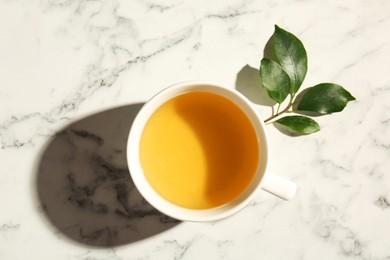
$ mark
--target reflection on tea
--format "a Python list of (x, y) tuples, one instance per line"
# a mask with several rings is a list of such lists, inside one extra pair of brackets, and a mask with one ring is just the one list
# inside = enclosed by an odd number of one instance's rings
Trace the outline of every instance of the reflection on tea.
[(196, 91), (182, 94), (175, 97), (164, 104), (156, 110), (147, 123), (142, 134), (140, 145), (140, 157), (145, 176), (155, 190), (164, 198), (177, 205), (194, 209), (203, 209), (221, 206), (235, 199), (248, 187), (255, 174), (259, 157), (258, 140), (254, 129), (250, 121), (242, 110), (231, 101), (217, 94)]

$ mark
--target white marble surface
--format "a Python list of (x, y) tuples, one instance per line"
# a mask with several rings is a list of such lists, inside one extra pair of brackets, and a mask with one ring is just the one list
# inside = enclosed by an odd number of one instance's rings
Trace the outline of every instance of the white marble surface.
[[(377, 260), (390, 259), (390, 28), (390, 1), (338, 1), (285, 1), (223, 0), (215, 1), (131, 0), (1, 0), (0, 8), (0, 259), (279, 259), (300, 260), (323, 259), (354, 259)], [(274, 23), (296, 34), (304, 43), (309, 55), (309, 71), (304, 86), (327, 81), (340, 83), (358, 99), (341, 113), (318, 118), (322, 130), (316, 134), (295, 138), (282, 134), (272, 126), (267, 126), (272, 147), (270, 169), (296, 181), (299, 189), (294, 201), (284, 202), (261, 191), (249, 206), (231, 218), (215, 223), (180, 223), (162, 215), (143, 202), (128, 176), (124, 147), (131, 120), (144, 102), (163, 87), (180, 81), (194, 79), (212, 80), (240, 90), (258, 105), (259, 112), (265, 117), (271, 113), (255, 88), (259, 63), (266, 43), (273, 32)]]

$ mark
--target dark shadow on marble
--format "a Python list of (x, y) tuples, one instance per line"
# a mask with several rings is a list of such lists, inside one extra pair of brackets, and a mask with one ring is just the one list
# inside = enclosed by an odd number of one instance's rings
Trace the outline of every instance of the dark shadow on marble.
[[(254, 103), (259, 105), (273, 107), (276, 103), (268, 95), (265, 88), (262, 84), (260, 77), (260, 73), (259, 69), (261, 60), (259, 60), (258, 67), (256, 68), (246, 65), (237, 73), (236, 82), (236, 89)], [(263, 57), (268, 59), (277, 60), (273, 47), (273, 36), (271, 36), (267, 42), (264, 48), (263, 53)]]
[(126, 146), (128, 134), (133, 121), (143, 104), (134, 104), (105, 111), (89, 116), (71, 124), (60, 131), (52, 137), (41, 156), (37, 174), (36, 185), (39, 201), (47, 218), (59, 232), (74, 241), (93, 247), (112, 247), (131, 243), (157, 234), (176, 226), (180, 222), (159, 212), (144, 200), (134, 185), (130, 176), (126, 156)]
[(246, 65), (237, 73), (235, 88), (242, 94), (252, 102), (259, 105), (273, 107), (276, 103), (268, 95), (260, 80), (259, 69)]

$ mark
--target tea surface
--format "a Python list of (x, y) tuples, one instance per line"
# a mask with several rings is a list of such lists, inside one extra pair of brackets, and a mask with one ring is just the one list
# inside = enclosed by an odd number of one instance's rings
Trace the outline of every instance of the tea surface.
[(188, 92), (175, 97), (157, 109), (147, 123), (142, 134), (140, 145), (140, 157), (145, 176), (156, 191), (162, 196), (173, 203), (187, 208), (202, 209), (217, 207), (232, 201), (244, 191), (254, 177), (259, 157), (258, 142), (255, 131), (250, 121), (241, 109), (228, 99), (212, 93), (204, 92)]

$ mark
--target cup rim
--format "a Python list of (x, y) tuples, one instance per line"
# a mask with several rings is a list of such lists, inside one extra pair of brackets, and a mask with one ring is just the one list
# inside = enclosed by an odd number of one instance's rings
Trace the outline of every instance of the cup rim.
[[(246, 97), (236, 90), (214, 82), (193, 80), (179, 83), (169, 86), (160, 91), (147, 101), (143, 106), (135, 118), (131, 127), (127, 143), (127, 152), (126, 156), (130, 174), (135, 186), (146, 201), (159, 211), (168, 216), (183, 221), (201, 222), (210, 221), (214, 221), (226, 218), (234, 214), (246, 206), (254, 197), (261, 186), (267, 172), (268, 160), (268, 140), (263, 120), (252, 104)], [(259, 153), (259, 160), (255, 176), (248, 187), (237, 197), (232, 201), (224, 205), (218, 207), (206, 209), (194, 209), (186, 208), (176, 205), (165, 199), (154, 190), (147, 180), (143, 172), (139, 156), (139, 148), (140, 140), (145, 124), (156, 109), (166, 102), (179, 94), (195, 90), (210, 92), (221, 95), (226, 98), (232, 101), (244, 111), (250, 120), (255, 130), (258, 139)]]

